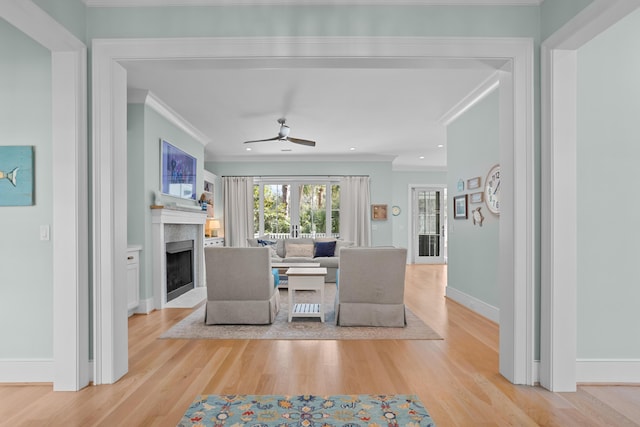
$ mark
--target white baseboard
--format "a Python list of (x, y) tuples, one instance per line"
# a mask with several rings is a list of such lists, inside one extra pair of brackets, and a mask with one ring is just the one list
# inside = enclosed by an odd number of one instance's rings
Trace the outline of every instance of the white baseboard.
[(140, 300), (140, 302), (138, 306), (134, 309), (134, 313), (141, 314), (148, 314), (155, 309), (154, 304), (153, 298), (149, 298), (144, 300)]
[(53, 383), (54, 379), (54, 363), (52, 359), (36, 359), (14, 360), (5, 359), (0, 361), (0, 383), (21, 383), (42, 382)]
[(450, 286), (446, 286), (446, 296), (484, 317), (485, 317), (499, 324), (499, 309), (463, 292), (456, 289)]
[(640, 359), (578, 359), (576, 362), (576, 383), (640, 383)]

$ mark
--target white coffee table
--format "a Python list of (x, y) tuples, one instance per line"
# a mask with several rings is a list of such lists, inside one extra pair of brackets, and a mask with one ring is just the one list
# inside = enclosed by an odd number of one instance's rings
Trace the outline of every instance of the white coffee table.
[[(315, 268), (320, 267), (320, 263), (313, 262), (297, 263), (288, 262), (288, 263), (283, 262), (281, 263), (271, 263), (272, 268), (276, 268), (279, 275), (286, 275), (286, 270), (293, 267), (298, 268)], [(281, 284), (277, 287), (282, 288), (288, 288), (288, 282), (281, 282)]]
[[(291, 267), (286, 272), (288, 279), (288, 299), (289, 311), (288, 320), (290, 323), (293, 317), (319, 317), (324, 323), (324, 297), (325, 277), (327, 273), (326, 268), (309, 268)], [(310, 290), (319, 291), (320, 297), (319, 303), (304, 303), (294, 304), (294, 297), (296, 290)]]

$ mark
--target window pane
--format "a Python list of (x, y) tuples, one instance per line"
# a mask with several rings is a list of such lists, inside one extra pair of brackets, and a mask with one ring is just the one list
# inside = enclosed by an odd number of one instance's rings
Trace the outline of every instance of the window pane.
[(306, 234), (324, 234), (326, 231), (326, 185), (305, 184), (300, 186), (300, 219), (301, 233)]
[(339, 237), (340, 223), (340, 186), (337, 184), (333, 184), (331, 187), (331, 232), (335, 237)]
[(263, 185), (264, 196), (264, 230), (265, 234), (288, 234), (290, 230), (290, 217), (289, 212), (290, 190), (290, 185)]

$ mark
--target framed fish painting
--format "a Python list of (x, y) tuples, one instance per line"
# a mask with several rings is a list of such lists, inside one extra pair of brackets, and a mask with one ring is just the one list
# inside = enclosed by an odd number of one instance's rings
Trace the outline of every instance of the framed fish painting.
[(0, 206), (28, 206), (34, 204), (34, 179), (33, 156), (33, 146), (0, 146)]

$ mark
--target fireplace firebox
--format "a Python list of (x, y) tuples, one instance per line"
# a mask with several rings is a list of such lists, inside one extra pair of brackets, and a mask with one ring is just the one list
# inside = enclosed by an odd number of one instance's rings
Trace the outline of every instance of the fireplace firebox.
[(166, 284), (167, 296), (166, 301), (168, 302), (172, 300), (194, 288), (194, 253), (194, 240), (187, 240), (183, 241), (166, 243)]

